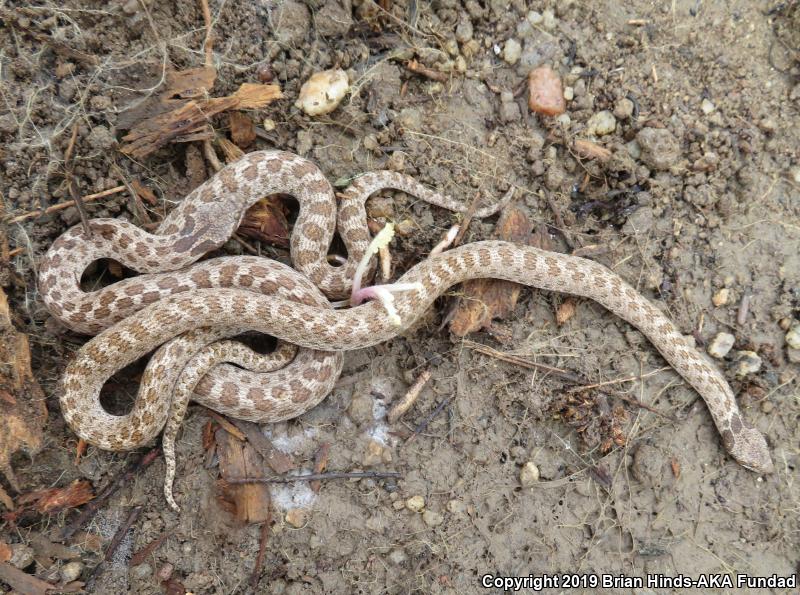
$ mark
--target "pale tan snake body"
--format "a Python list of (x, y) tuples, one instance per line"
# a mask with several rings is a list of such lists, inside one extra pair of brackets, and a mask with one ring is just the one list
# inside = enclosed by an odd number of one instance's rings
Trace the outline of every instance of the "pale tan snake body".
[[(348, 261), (338, 268), (325, 260), (336, 222), (336, 203), (326, 178), (311, 162), (287, 152), (266, 151), (248, 154), (191, 193), (152, 234), (119, 220), (91, 220), (92, 238), (76, 226), (55, 241), (40, 267), (40, 290), (50, 312), (76, 331), (99, 334), (82, 347), (66, 368), (59, 395), (65, 420), (80, 437), (104, 449), (119, 450), (135, 448), (153, 439), (165, 425), (165, 452), (171, 452), (173, 438), (190, 398), (225, 414), (260, 422), (281, 421), (304, 413), (330, 392), (341, 369), (341, 351), (366, 347), (389, 339), (413, 325), (438, 296), (455, 283), (474, 278), (491, 277), (591, 298), (641, 330), (664, 357), (702, 395), (730, 454), (745, 467), (762, 472), (772, 472), (772, 463), (764, 437), (742, 418), (729, 385), (716, 367), (700, 354), (658, 309), (609, 269), (593, 261), (504, 242), (477, 242), (431, 257), (409, 270), (397, 283), (419, 283), (418, 289), (396, 293), (394, 302), (402, 324), (393, 324), (381, 303), (373, 302), (335, 312), (319, 288), (332, 299), (347, 295), (355, 268), (369, 241), (362, 204), (369, 195), (380, 188), (398, 188), (446, 208), (464, 210), (457, 202), (432, 192), (406, 176), (382, 171), (357, 178), (341, 199), (336, 227), (348, 250)], [(299, 272), (274, 261), (250, 257), (228, 257), (187, 266), (229, 238), (248, 206), (264, 195), (280, 192), (293, 195), (301, 206), (291, 241), (292, 261)], [(109, 414), (100, 406), (99, 391), (112, 374), (160, 346), (148, 365), (132, 410), (122, 417)], [(110, 257), (145, 274), (90, 293), (80, 290), (80, 277), (90, 261)], [(292, 347), (283, 344), (274, 355), (260, 356), (233, 342), (214, 343), (246, 330), (263, 332), (302, 348), (292, 360)], [(275, 370), (263, 376), (243, 369)], [(174, 473), (174, 458), (168, 456), (168, 475)]]

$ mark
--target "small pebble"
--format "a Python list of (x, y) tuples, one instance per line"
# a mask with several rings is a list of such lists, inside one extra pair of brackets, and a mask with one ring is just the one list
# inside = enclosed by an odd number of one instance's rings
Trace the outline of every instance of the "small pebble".
[(704, 114), (708, 115), (714, 112), (716, 108), (712, 102), (706, 98), (704, 98), (701, 103), (701, 109)]
[(542, 26), (547, 30), (553, 30), (556, 26), (556, 20), (554, 14), (552, 10), (547, 9), (543, 11), (542, 16), (543, 17)]
[(603, 110), (593, 115), (587, 123), (587, 133), (594, 136), (603, 136), (612, 133), (616, 128), (616, 120), (613, 114), (607, 110)]
[(566, 101), (570, 101), (573, 100), (574, 96), (574, 88), (570, 86), (566, 86), (568, 87), (565, 87), (563, 92), (563, 96)]
[(405, 502), (401, 501), (402, 500), (397, 500), (392, 503), (392, 507), (396, 510), (401, 510), (406, 507), (405, 506)]
[(424, 497), (417, 495), (411, 497), (407, 499), (405, 503), (405, 507), (409, 510), (413, 512), (418, 512), (422, 511), (425, 505)]
[(439, 526), (444, 522), (444, 518), (441, 514), (431, 510), (426, 510), (423, 514), (423, 520), (425, 524), (431, 527)]
[(520, 44), (517, 40), (512, 38), (505, 42), (503, 53), (503, 60), (510, 65), (516, 64), (520, 57), (522, 48)]
[(293, 508), (288, 510), (285, 516), (285, 519), (288, 524), (296, 528), (300, 528), (304, 526), (308, 519), (308, 512), (304, 509), (297, 508)]
[(389, 556), (389, 560), (395, 565), (399, 565), (406, 561), (408, 557), (405, 552), (401, 549), (395, 549), (390, 552)]
[(538, 467), (533, 462), (529, 461), (523, 467), (520, 474), (520, 481), (523, 487), (528, 487), (538, 482), (540, 477), (540, 473)]
[(543, 17), (541, 13), (532, 10), (528, 12), (526, 18), (531, 25), (536, 26), (540, 25), (543, 21)]
[(800, 166), (795, 166), (791, 168), (790, 169), (790, 174), (792, 178), (795, 183), (800, 184)]
[(664, 170), (668, 169), (676, 163), (680, 155), (680, 147), (677, 141), (670, 131), (664, 129), (645, 127), (637, 134), (636, 139), (641, 151), (641, 160), (648, 166), (657, 170)]
[(78, 561), (71, 561), (63, 566), (60, 571), (60, 576), (63, 583), (68, 583), (77, 580), (81, 575), (83, 567), (82, 563)]
[(460, 514), (466, 512), (466, 505), (460, 500), (453, 499), (448, 501), (447, 505), (447, 509), (450, 513), (455, 514)]
[(458, 42), (463, 44), (471, 40), (473, 36), (473, 26), (471, 20), (468, 18), (462, 18), (456, 28), (455, 33), (455, 37)]
[(771, 413), (774, 409), (774, 405), (771, 401), (767, 400), (764, 400), (761, 404), (761, 408), (762, 412), (767, 414)]
[(712, 303), (717, 307), (727, 304), (729, 300), (730, 294), (730, 290), (727, 288), (722, 288), (712, 296)]
[(262, 123), (262, 125), (265, 131), (269, 132), (275, 130), (276, 126), (276, 125), (275, 121), (269, 118), (265, 118)]
[(8, 562), (13, 566), (19, 569), (23, 569), (29, 566), (34, 560), (34, 550), (29, 546), (22, 543), (16, 543), (10, 545), (11, 551), (11, 556)]
[(174, 565), (170, 563), (164, 563), (160, 568), (157, 573), (157, 578), (162, 581), (167, 581), (171, 577), (174, 570)]
[(793, 349), (800, 349), (800, 324), (795, 324), (788, 331), (785, 336), (786, 343)]
[(729, 353), (735, 342), (735, 337), (731, 334), (723, 332), (720, 332), (713, 338), (708, 347), (707, 352), (713, 357), (720, 359), (724, 358)]
[(556, 123), (561, 127), (565, 129), (569, 128), (571, 122), (571, 118), (567, 113), (563, 113), (556, 118)]
[(295, 106), (302, 109), (309, 116), (323, 115), (334, 111), (350, 89), (347, 73), (340, 69), (332, 69), (313, 74), (302, 86)]
[(738, 351), (737, 356), (735, 374), (740, 377), (755, 373), (759, 371), (761, 367), (762, 361), (758, 354), (752, 351)]
[(547, 66), (540, 66), (529, 73), (528, 81), (529, 91), (529, 107), (534, 112), (550, 116), (556, 116), (564, 113), (567, 108), (563, 94), (563, 89), (561, 80), (557, 73)]
[(634, 103), (630, 99), (626, 98), (622, 98), (616, 102), (614, 107), (613, 114), (616, 118), (621, 120), (629, 118), (633, 115)]

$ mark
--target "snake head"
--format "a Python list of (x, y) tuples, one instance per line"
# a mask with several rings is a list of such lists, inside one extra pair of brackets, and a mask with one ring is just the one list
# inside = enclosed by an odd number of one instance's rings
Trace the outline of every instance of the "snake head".
[(723, 438), (727, 449), (737, 462), (752, 471), (768, 474), (775, 470), (765, 438), (758, 430), (753, 427), (743, 425), (735, 435), (729, 431), (723, 432)]

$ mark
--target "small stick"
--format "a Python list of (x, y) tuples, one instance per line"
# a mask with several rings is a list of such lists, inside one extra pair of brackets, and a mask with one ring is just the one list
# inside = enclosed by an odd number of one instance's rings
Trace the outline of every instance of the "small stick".
[(405, 65), (408, 70), (414, 73), (418, 74), (435, 81), (442, 82), (446, 82), (449, 78), (448, 74), (428, 68), (422, 65), (417, 61), (412, 59), (406, 62)]
[(737, 323), (741, 326), (745, 325), (748, 316), (751, 297), (750, 291), (746, 290), (741, 300), (737, 315)]
[[(69, 200), (55, 205), (53, 205), (42, 210), (33, 211), (14, 217), (7, 222), (10, 224), (18, 223), (28, 219), (35, 218), (72, 207), (77, 205), (74, 200)], [(85, 204), (92, 201), (125, 191), (127, 186), (121, 185), (97, 193), (81, 197), (80, 200)]]
[(108, 547), (104, 556), (104, 561), (110, 561), (117, 549), (127, 533), (142, 512), (143, 506), (137, 506), (132, 509), (123, 525), (118, 529)]
[(169, 533), (165, 532), (158, 537), (134, 553), (129, 564), (132, 566), (137, 566), (143, 563), (149, 555), (159, 547), (166, 539)]
[(530, 361), (524, 358), (510, 354), (504, 353), (484, 345), (470, 341), (464, 341), (464, 345), (469, 348), (480, 353), (530, 369), (536, 369), (555, 374), (575, 383), (581, 382), (581, 379), (577, 375), (565, 370), (551, 366)]
[(230, 422), (220, 415), (212, 410), (208, 409), (207, 412), (227, 433), (242, 442), (246, 440), (246, 435)]
[(87, 237), (91, 237), (92, 233), (88, 223), (88, 215), (75, 184), (73, 172), (72, 157), (77, 138), (78, 128), (78, 121), (76, 121), (73, 126), (71, 137), (65, 152), (64, 162), (65, 164), (65, 171), (64, 175), (68, 190), (75, 203), (75, 207), (77, 208), (81, 221), (83, 227)]
[(394, 424), (398, 419), (410, 409), (419, 397), (423, 388), (431, 378), (432, 374), (429, 368), (423, 371), (406, 393), (401, 400), (392, 407), (387, 416), (387, 419), (390, 424)]
[(251, 577), (251, 585), (254, 592), (256, 592), (262, 568), (266, 550), (266, 546), (268, 541), (271, 518), (271, 511), (269, 511), (267, 520), (261, 524), (259, 550), (255, 562), (253, 571)]
[(460, 225), (460, 227), (456, 233), (455, 237), (452, 241), (452, 246), (458, 246), (464, 237), (477, 208), (478, 202), (480, 197), (480, 193), (477, 193), (468, 208)]
[(213, 23), (208, 0), (200, 0), (206, 31), (203, 47), (204, 47), (205, 57), (205, 67), (213, 67), (213, 44), (212, 31)]
[(8, 255), (8, 259), (16, 256), (20, 254), (24, 251), (23, 248), (19, 247), (9, 251)]
[(299, 481), (307, 481), (345, 479), (382, 478), (394, 478), (403, 476), (398, 472), (365, 471), (367, 472), (337, 472), (317, 473), (294, 476), (278, 476), (259, 478), (241, 478), (227, 479), (226, 482), (230, 484), (263, 483), (291, 483)]
[(671, 367), (663, 367), (639, 376), (633, 376), (586, 385), (568, 388), (566, 392), (573, 393), (581, 392), (595, 388), (598, 388), (610, 385), (636, 381), (649, 377), (667, 370), (671, 370)]
[(575, 249), (575, 246), (572, 240), (571, 235), (567, 230), (567, 227), (556, 204), (555, 203), (550, 193), (544, 193), (549, 207), (553, 214), (558, 229), (571, 251)]
[(448, 397), (441, 402), (428, 416), (414, 428), (411, 436), (406, 440), (405, 444), (408, 444), (423, 432), (431, 421), (451, 402), (452, 398)]
[(131, 464), (125, 472), (121, 474), (106, 487), (97, 498), (89, 502), (77, 518), (64, 528), (61, 535), (64, 540), (69, 539), (87, 522), (91, 519), (105, 502), (125, 484), (129, 482), (135, 474), (144, 469), (155, 460), (161, 452), (161, 448), (157, 447), (149, 451), (137, 461)]

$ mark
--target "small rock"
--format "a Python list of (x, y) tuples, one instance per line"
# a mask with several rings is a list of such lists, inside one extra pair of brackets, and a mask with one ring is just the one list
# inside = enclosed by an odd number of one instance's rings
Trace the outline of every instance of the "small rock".
[(471, 40), (473, 36), (473, 26), (471, 20), (464, 15), (459, 21), (455, 31), (455, 37), (458, 42), (463, 44)]
[(675, 164), (680, 155), (680, 148), (676, 139), (669, 130), (655, 128), (645, 127), (636, 135), (636, 140), (641, 150), (641, 160), (650, 167), (657, 170), (664, 170), (668, 169)]
[(723, 287), (712, 296), (712, 302), (714, 306), (719, 307), (727, 304), (729, 300), (730, 295), (730, 291), (727, 287)]
[(520, 120), (522, 116), (519, 106), (516, 102), (510, 102), (506, 103), (501, 103), (499, 109), (499, 115), (502, 122), (508, 123)]
[(550, 116), (555, 116), (565, 113), (566, 107), (561, 79), (556, 72), (547, 66), (540, 66), (530, 72), (528, 77), (529, 93), (529, 106), (532, 111)]
[(383, 462), (384, 449), (383, 445), (372, 439), (368, 444), (362, 462), (365, 467), (375, 466)]
[(350, 89), (347, 73), (340, 69), (332, 69), (313, 74), (302, 86), (295, 107), (301, 108), (307, 115), (312, 116), (327, 114), (335, 110)]
[(98, 125), (93, 128), (89, 134), (87, 140), (89, 144), (92, 148), (105, 151), (113, 148), (116, 143), (115, 139), (106, 126)]
[(739, 351), (737, 354), (735, 373), (737, 376), (741, 377), (758, 372), (762, 366), (762, 361), (758, 354), (752, 351)]
[(790, 348), (795, 349), (800, 349), (800, 324), (794, 324), (785, 335), (785, 339)]
[(271, 11), (270, 21), (273, 26), (273, 32), (277, 41), (284, 45), (294, 46), (304, 42), (311, 25), (311, 15), (308, 7), (303, 3), (296, 0), (286, 0), (276, 4)]
[(392, 503), (392, 507), (396, 510), (401, 510), (406, 507), (405, 506), (405, 502), (401, 500), (397, 500)]
[(413, 512), (418, 512), (422, 511), (425, 505), (424, 497), (417, 495), (409, 498), (405, 501), (405, 507), (409, 510)]
[(613, 114), (616, 118), (621, 120), (629, 118), (633, 115), (634, 103), (630, 99), (626, 98), (621, 98), (616, 102), (614, 107)]
[(463, 514), (466, 510), (466, 505), (460, 500), (453, 499), (447, 502), (447, 509), (450, 513), (455, 514)]
[(23, 569), (29, 566), (34, 560), (34, 556), (35, 556), (33, 548), (23, 543), (10, 544), (11, 552), (11, 556), (8, 562), (13, 566), (19, 569)]
[(293, 508), (288, 510), (285, 516), (285, 519), (288, 524), (296, 528), (300, 528), (304, 526), (308, 519), (308, 512), (304, 509), (297, 508)]
[(800, 184), (800, 166), (795, 166), (791, 168), (790, 169), (790, 175), (795, 183)]
[(665, 459), (664, 455), (660, 450), (653, 446), (644, 443), (639, 446), (634, 454), (631, 468), (632, 474), (638, 481), (645, 485), (654, 486), (660, 485), (662, 479)]
[(137, 13), (139, 9), (139, 4), (138, 0), (128, 0), (122, 7), (123, 13), (129, 16), (133, 15)]
[(560, 127), (564, 129), (568, 129), (571, 123), (571, 119), (568, 113), (564, 113), (556, 117), (556, 122)]
[(444, 521), (444, 518), (441, 514), (431, 510), (426, 510), (423, 514), (423, 520), (428, 527), (433, 527), (441, 525)]
[(61, 580), (65, 584), (76, 580), (80, 577), (83, 567), (82, 563), (78, 561), (71, 561), (63, 566), (60, 571)]
[(528, 12), (526, 18), (529, 23), (534, 26), (540, 25), (543, 21), (543, 17), (541, 13), (532, 10)]
[(11, 113), (7, 113), (0, 116), (0, 133), (8, 134), (16, 131), (19, 126)]
[(133, 566), (130, 570), (132, 576), (138, 579), (144, 579), (148, 577), (153, 573), (153, 569), (149, 563), (146, 562), (136, 566)]
[(612, 133), (616, 128), (616, 120), (613, 114), (607, 110), (603, 110), (593, 115), (587, 123), (587, 133), (594, 136), (603, 136)]
[(276, 128), (276, 124), (274, 120), (269, 118), (265, 118), (263, 121), (262, 125), (265, 131), (269, 132), (275, 130)]
[(391, 562), (396, 565), (400, 565), (405, 562), (409, 558), (403, 550), (398, 548), (391, 551), (388, 557)]
[(512, 38), (507, 40), (504, 46), (503, 53), (503, 60), (510, 65), (516, 64), (520, 57), (522, 49), (520, 43), (515, 39)]
[(542, 25), (544, 29), (549, 30), (555, 29), (556, 25), (556, 21), (555, 16), (552, 10), (547, 9), (543, 11), (542, 16), (543, 18)]
[(771, 401), (767, 400), (764, 400), (761, 404), (761, 408), (762, 412), (767, 414), (771, 413), (774, 409), (774, 405)]
[(540, 477), (540, 473), (538, 467), (532, 462), (528, 460), (523, 467), (520, 474), (520, 482), (523, 487), (528, 487), (538, 482)]
[(714, 104), (708, 99), (704, 98), (701, 103), (701, 109), (704, 114), (708, 115), (714, 112), (716, 108)]
[(735, 337), (731, 334), (723, 332), (719, 332), (712, 340), (709, 345), (707, 350), (710, 355), (718, 359), (722, 359), (729, 353), (735, 342)]
[(327, 2), (315, 12), (314, 19), (317, 33), (324, 37), (340, 37), (346, 35), (353, 23), (349, 3), (345, 9), (344, 3), (336, 2)]
[(174, 570), (174, 565), (167, 562), (161, 566), (157, 573), (157, 578), (162, 581), (166, 581), (171, 577)]
[(565, 88), (564, 86), (563, 96), (566, 101), (572, 101), (574, 97), (574, 88), (570, 86), (566, 86)]
[(403, 128), (410, 130), (420, 130), (422, 127), (422, 114), (420, 110), (416, 108), (405, 108), (400, 111), (400, 113), (397, 119), (399, 123)]

